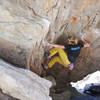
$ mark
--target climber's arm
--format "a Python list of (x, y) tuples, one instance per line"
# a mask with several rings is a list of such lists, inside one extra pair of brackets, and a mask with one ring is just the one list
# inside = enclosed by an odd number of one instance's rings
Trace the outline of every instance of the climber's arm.
[(63, 45), (54, 44), (48, 43), (48, 46), (51, 46), (57, 48), (65, 49), (65, 46)]
[(82, 39), (82, 40), (84, 44), (85, 49), (86, 47), (90, 47), (90, 44), (84, 39)]
[(85, 43), (84, 46), (85, 47), (90, 47), (90, 44), (89, 43)]

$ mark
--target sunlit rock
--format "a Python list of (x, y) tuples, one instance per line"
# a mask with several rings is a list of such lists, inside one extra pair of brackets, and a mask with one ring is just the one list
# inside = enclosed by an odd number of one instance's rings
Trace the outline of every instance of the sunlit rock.
[[(34, 60), (32, 60), (33, 64), (35, 59), (41, 60), (43, 50), (42, 49), (40, 46), (42, 40), (44, 40), (49, 30), (50, 22), (47, 18), (38, 17), (34, 16), (28, 16), (29, 12), (26, 11), (22, 8), (24, 7), (19, 4), (22, 2), (17, 2), (17, 0), (14, 3), (13, 1), (11, 2), (8, 0), (6, 1), (0, 1), (0, 48), (0, 57), (1, 57), (7, 61), (16, 65), (24, 67), (27, 66), (28, 61), (30, 54), (30, 53), (34, 53)], [(38, 73), (40, 71), (36, 69), (40, 69), (38, 64), (37, 68), (33, 68), (35, 69), (33, 70), (37, 70)], [(40, 48), (41, 52), (40, 53), (36, 51)], [(18, 5), (15, 5), (15, 3), (18, 3)], [(35, 57), (39, 55), (41, 57)], [(17, 9), (14, 11), (12, 10)], [(19, 7), (18, 8), (18, 9), (15, 8)], [(33, 51), (31, 50), (32, 48), (33, 50)], [(22, 12), (25, 11), (24, 13)], [(5, 46), (4, 44), (5, 42)]]
[(45, 79), (41, 78), (37, 75), (33, 73), (28, 70), (20, 69), (22, 68), (17, 68), (6, 63), (1, 60), (0, 61), (0, 87), (2, 90), (2, 92), (15, 98), (22, 100), (52, 100), (50, 96), (49, 98), (49, 88), (51, 87), (52, 83), (49, 81)]
[(71, 81), (72, 86), (76, 88), (80, 93), (83, 93), (85, 89), (90, 87), (91, 85), (92, 87), (92, 84), (96, 85), (100, 85), (100, 71), (96, 71), (98, 72), (95, 72), (91, 74), (90, 74), (84, 78), (84, 79), (77, 82), (76, 83), (72, 82)]

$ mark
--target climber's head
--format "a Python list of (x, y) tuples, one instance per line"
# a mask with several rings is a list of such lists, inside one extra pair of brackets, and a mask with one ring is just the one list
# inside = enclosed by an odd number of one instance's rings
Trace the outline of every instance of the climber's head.
[(77, 45), (78, 43), (78, 39), (77, 38), (73, 36), (69, 36), (68, 39), (68, 44), (73, 45)]

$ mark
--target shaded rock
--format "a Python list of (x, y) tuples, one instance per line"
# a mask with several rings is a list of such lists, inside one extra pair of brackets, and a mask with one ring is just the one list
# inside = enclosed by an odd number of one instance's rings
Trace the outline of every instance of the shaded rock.
[(80, 96), (82, 95), (78, 92), (77, 91), (77, 90), (70, 85), (66, 84), (67, 85), (62, 85), (60, 84), (55, 87), (55, 92), (52, 92), (52, 90), (50, 95), (53, 99), (54, 100), (69, 100), (73, 98), (75, 98)]
[(70, 100), (71, 95), (70, 91), (66, 91), (60, 94), (51, 94), (51, 95), (53, 99), (54, 100)]
[(52, 85), (51, 82), (45, 79), (41, 78), (37, 75), (33, 73), (28, 70), (20, 69), (22, 68), (17, 68), (6, 63), (1, 60), (0, 61), (0, 71), (1, 69), (0, 74), (0, 87), (2, 90), (2, 92), (15, 98), (22, 100), (37, 100), (35, 99), (40, 100), (52, 100), (50, 96), (49, 98), (49, 89), (51, 86)]
[(20, 99), (16, 99), (7, 95), (3, 93), (2, 92), (0, 89), (0, 100), (18, 100)]
[(46, 76), (48, 77), (43, 77), (46, 79), (52, 82), (52, 88), (56, 86), (56, 81), (53, 76)]

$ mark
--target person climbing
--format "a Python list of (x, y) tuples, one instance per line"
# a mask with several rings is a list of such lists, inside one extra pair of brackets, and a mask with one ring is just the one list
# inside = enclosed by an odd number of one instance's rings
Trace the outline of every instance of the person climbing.
[[(80, 53), (82, 47), (89, 47), (89, 43), (87, 43), (85, 39), (83, 39), (82, 37), (81, 42), (75, 37), (72, 36), (68, 37), (68, 41), (66, 45), (61, 45), (55, 44), (47, 43), (48, 46), (50, 46), (54, 47), (47, 52), (45, 52), (44, 56), (48, 59), (50, 60), (47, 65), (47, 66), (42, 63), (41, 66), (42, 64), (42, 66), (45, 70), (49, 68), (53, 68), (51, 67), (57, 62), (63, 65), (65, 67), (70, 69), (68, 70), (73, 70), (74, 66), (74, 64), (76, 60)], [(58, 53), (58, 56), (54, 56), (54, 55)]]

